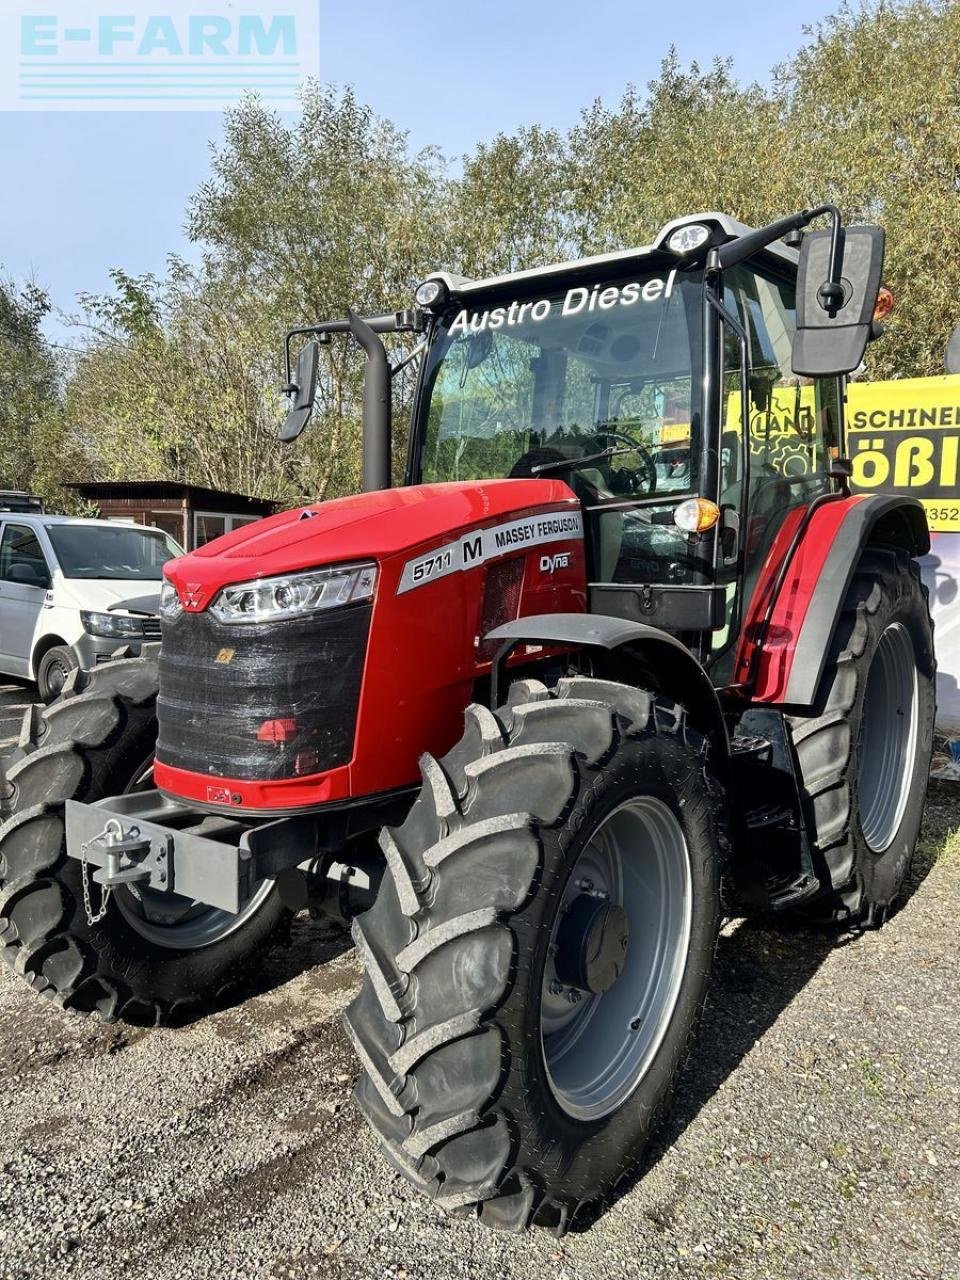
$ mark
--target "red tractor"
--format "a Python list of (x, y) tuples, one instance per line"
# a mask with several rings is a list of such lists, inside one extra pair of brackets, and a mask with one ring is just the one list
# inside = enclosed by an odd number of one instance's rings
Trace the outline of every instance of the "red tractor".
[[(930, 617), (915, 558), (930, 547), (922, 506), (906, 497), (850, 496), (843, 452), (844, 382), (873, 336), (884, 239), (879, 227), (846, 227), (828, 204), (752, 230), (716, 213), (671, 222), (651, 246), (476, 282), (438, 272), (418, 288), (415, 307), (391, 316), (321, 322), (287, 335), (289, 439), (308, 425), (318, 377), (318, 344), (351, 332), (365, 350), (364, 494), (289, 511), (228, 535), (165, 567), (160, 650), (77, 674), (54, 705), (32, 711), (0, 787), (0, 931), (5, 959), (37, 990), (73, 1011), (152, 1022), (186, 1018), (213, 1004), (295, 911), (310, 903), (351, 919), (366, 978), (345, 1019), (362, 1071), (355, 1095), (391, 1163), (436, 1203), (512, 1230), (536, 1223), (561, 1232), (629, 1180), (680, 1073), (707, 993), (720, 914), (775, 911), (861, 928), (881, 925), (905, 878), (919, 829), (931, 746), (935, 668)], [(379, 334), (413, 333), (420, 361), (404, 487), (391, 487), (391, 366)], [(774, 388), (794, 387), (809, 409), (785, 425), (771, 408)], [(290, 378), (291, 338), (307, 336)], [(818, 216), (830, 226), (800, 234)]]

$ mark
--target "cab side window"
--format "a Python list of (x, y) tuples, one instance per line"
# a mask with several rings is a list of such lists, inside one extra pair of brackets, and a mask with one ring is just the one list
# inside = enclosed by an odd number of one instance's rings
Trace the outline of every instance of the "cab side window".
[[(829, 488), (828, 471), (840, 448), (839, 384), (836, 379), (811, 380), (792, 373), (792, 345), (796, 324), (795, 283), (740, 266), (727, 274), (724, 286), (724, 303), (740, 320), (748, 335), (748, 386), (750, 433), (751, 497), (772, 507), (801, 498), (808, 499)], [(792, 488), (797, 497), (787, 496)]]
[(50, 573), (43, 551), (35, 534), (29, 527), (15, 524), (6, 524), (0, 537), (0, 580), (45, 589), (50, 586)]

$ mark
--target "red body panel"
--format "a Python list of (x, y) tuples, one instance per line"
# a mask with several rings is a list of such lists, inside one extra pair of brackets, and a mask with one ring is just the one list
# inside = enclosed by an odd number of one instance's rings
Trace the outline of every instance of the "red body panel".
[[(475, 680), (490, 669), (489, 657), (479, 649), (486, 577), (490, 568), (509, 558), (523, 561), (522, 583), (513, 616), (586, 610), (586, 577), (583, 538), (571, 536), (529, 546), (512, 545), (477, 564), (398, 593), (405, 564), (446, 545), (466, 532), (498, 526), (520, 517), (579, 513), (579, 501), (559, 480), (517, 480), (418, 486), (350, 497), (309, 508), (317, 515), (304, 518), (302, 509), (286, 512), (222, 538), (168, 565), (167, 572), (188, 612), (205, 609), (224, 585), (323, 565), (376, 560), (379, 570), (360, 698), (353, 759), (348, 765), (317, 775), (254, 783), (191, 773), (157, 762), (155, 776), (159, 788), (186, 800), (209, 804), (211, 783), (230, 793), (232, 805), (246, 810), (277, 811), (372, 795), (415, 782), (422, 752), (444, 753), (461, 734), (463, 709), (471, 699)], [(547, 554), (553, 563), (547, 571), (540, 563)]]
[(789, 512), (772, 544), (762, 567), (741, 636), (735, 667), (735, 681), (743, 681), (755, 666), (756, 679), (751, 702), (773, 705), (783, 702), (799, 636), (814, 592), (839, 530), (852, 507), (865, 500), (863, 494), (824, 504), (814, 512), (791, 562), (782, 588), (774, 606), (762, 650), (757, 650), (757, 641), (764, 639), (762, 625), (784, 556), (806, 511), (802, 506)]

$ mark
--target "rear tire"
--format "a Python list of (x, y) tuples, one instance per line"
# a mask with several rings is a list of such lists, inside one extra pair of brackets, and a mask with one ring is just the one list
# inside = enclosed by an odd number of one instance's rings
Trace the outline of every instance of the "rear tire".
[[(136, 900), (128, 889), (115, 892), (103, 920), (90, 926), (84, 906), (81, 864), (65, 852), (64, 805), (69, 798), (91, 802), (132, 789), (151, 763), (156, 740), (157, 663), (154, 657), (114, 660), (88, 673), (76, 671), (62, 696), (47, 708), (33, 707), (26, 715), (20, 743), (0, 780), (0, 874), (0, 954), (33, 988), (70, 1011), (145, 1024), (183, 1021), (215, 1006), (290, 918), (273, 888), (236, 930), (204, 946), (162, 945), (163, 926), (153, 926), (154, 939), (132, 913)], [(90, 888), (94, 913), (100, 905), (100, 886)]]
[[(708, 772), (706, 743), (687, 726), (683, 709), (626, 686), (580, 677), (562, 681), (553, 692), (534, 680), (517, 684), (496, 716), (478, 705), (467, 708), (463, 739), (439, 762), (423, 757), (424, 788), (403, 826), (381, 835), (388, 867), (375, 906), (353, 924), (365, 968), (364, 986), (346, 1014), (346, 1027), (364, 1068), (355, 1095), (391, 1163), (417, 1188), (446, 1209), (477, 1214), (486, 1225), (516, 1231), (535, 1223), (563, 1233), (585, 1207), (601, 1205), (632, 1177), (685, 1060), (707, 992), (719, 919), (720, 856), (716, 821), (717, 793)], [(582, 906), (590, 916), (606, 862), (614, 868), (621, 853), (622, 882), (636, 882), (637, 892), (622, 890), (630, 938), (623, 956), (622, 916), (614, 919), (612, 936), (585, 933), (582, 949), (569, 943), (570, 922)], [(598, 977), (570, 979), (571, 957), (593, 962), (612, 945), (616, 974), (606, 989)], [(585, 857), (599, 869), (581, 879)]]
[(902, 550), (869, 548), (863, 552), (847, 595), (820, 684), (814, 715), (787, 719), (798, 762), (804, 811), (821, 886), (821, 893), (798, 911), (810, 922), (868, 928), (882, 924), (908, 873), (920, 826), (929, 773), (935, 708), (935, 662), (927, 593), (920, 580), (919, 567)]

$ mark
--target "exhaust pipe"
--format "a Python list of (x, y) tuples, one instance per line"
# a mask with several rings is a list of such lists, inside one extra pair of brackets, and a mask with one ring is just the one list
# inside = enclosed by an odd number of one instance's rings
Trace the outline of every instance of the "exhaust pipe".
[(364, 377), (362, 445), (363, 452), (362, 487), (365, 492), (391, 488), (392, 386), (391, 368), (384, 345), (375, 331), (360, 317), (348, 309), (347, 315), (350, 331), (367, 354)]

